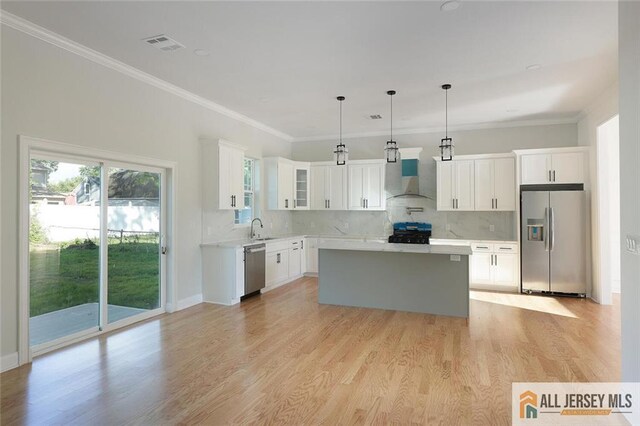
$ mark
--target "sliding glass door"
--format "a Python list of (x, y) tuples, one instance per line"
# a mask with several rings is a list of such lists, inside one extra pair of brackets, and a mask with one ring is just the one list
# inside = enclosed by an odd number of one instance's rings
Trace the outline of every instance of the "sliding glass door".
[(87, 172), (100, 167), (97, 163), (60, 161), (42, 157), (33, 157), (31, 161), (29, 244), (30, 296), (30, 345), (35, 346), (83, 332), (98, 331), (100, 314), (100, 234), (101, 210), (99, 205), (100, 175), (88, 177)]
[(109, 168), (108, 214), (108, 322), (111, 323), (161, 307), (161, 216), (161, 174), (128, 168)]
[(29, 342), (35, 352), (90, 334), (121, 325), (161, 312), (164, 308), (162, 238), (164, 231), (164, 170), (106, 162), (62, 159), (44, 154), (33, 154), (30, 161), (29, 282), (30, 303)]

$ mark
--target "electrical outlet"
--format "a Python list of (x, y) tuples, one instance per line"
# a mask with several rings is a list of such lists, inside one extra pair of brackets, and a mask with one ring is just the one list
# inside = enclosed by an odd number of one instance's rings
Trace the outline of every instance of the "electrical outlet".
[(346, 230), (350, 229), (349, 228), (349, 222), (344, 222), (343, 224), (343, 228)]
[(489, 227), (490, 232), (495, 232), (495, 227), (492, 223)]
[(640, 255), (640, 236), (628, 234), (626, 237), (626, 247), (627, 251), (631, 253), (636, 255)]

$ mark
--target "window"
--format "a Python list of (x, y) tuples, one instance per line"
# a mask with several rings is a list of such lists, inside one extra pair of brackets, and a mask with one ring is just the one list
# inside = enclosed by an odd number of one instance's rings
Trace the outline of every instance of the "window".
[(253, 218), (254, 212), (254, 207), (255, 199), (254, 195), (255, 185), (255, 160), (246, 158), (244, 160), (244, 209), (235, 210), (235, 224), (250, 224)]

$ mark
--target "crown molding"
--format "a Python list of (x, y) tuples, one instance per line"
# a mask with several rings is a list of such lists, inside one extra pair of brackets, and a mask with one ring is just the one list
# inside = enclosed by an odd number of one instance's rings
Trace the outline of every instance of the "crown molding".
[[(479, 130), (490, 129), (551, 125), (568, 124), (576, 124), (579, 120), (579, 114), (575, 116), (566, 118), (535, 120), (526, 120), (503, 122), (490, 122), (467, 124), (453, 126), (449, 126), (448, 131), (454, 131)], [(444, 133), (445, 129), (444, 126), (433, 126), (435, 127), (420, 128), (394, 129), (393, 136), (400, 135), (424, 134), (435, 133)], [(388, 136), (390, 132), (386, 131), (363, 132), (359, 133), (342, 134), (342, 139), (352, 139), (368, 137)], [(336, 140), (340, 137), (337, 133), (330, 135), (326, 135), (306, 137), (295, 137), (292, 142), (307, 142)]]
[(293, 141), (293, 137), (269, 126), (193, 93), (117, 60), (69, 39), (49, 30), (8, 12), (0, 9), (0, 23), (14, 29), (106, 67), (165, 91), (186, 100), (275, 136), (289, 142)]

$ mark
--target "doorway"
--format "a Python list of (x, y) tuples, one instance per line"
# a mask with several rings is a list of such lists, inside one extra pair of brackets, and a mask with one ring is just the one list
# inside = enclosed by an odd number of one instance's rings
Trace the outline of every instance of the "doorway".
[(165, 312), (167, 280), (167, 223), (170, 219), (167, 186), (173, 169), (120, 161), (107, 156), (78, 154), (65, 146), (65, 152), (36, 149), (27, 140), (21, 156), (23, 167), (21, 185), (26, 196), (22, 206), (21, 269), (20, 363), (29, 362), (32, 357), (86, 338), (130, 324)]
[(620, 293), (621, 256), (620, 225), (620, 171), (619, 140), (619, 118), (617, 115), (602, 124), (597, 129), (597, 165), (598, 221), (599, 257), (600, 261), (599, 276), (601, 295), (601, 304), (612, 304), (612, 293)]

